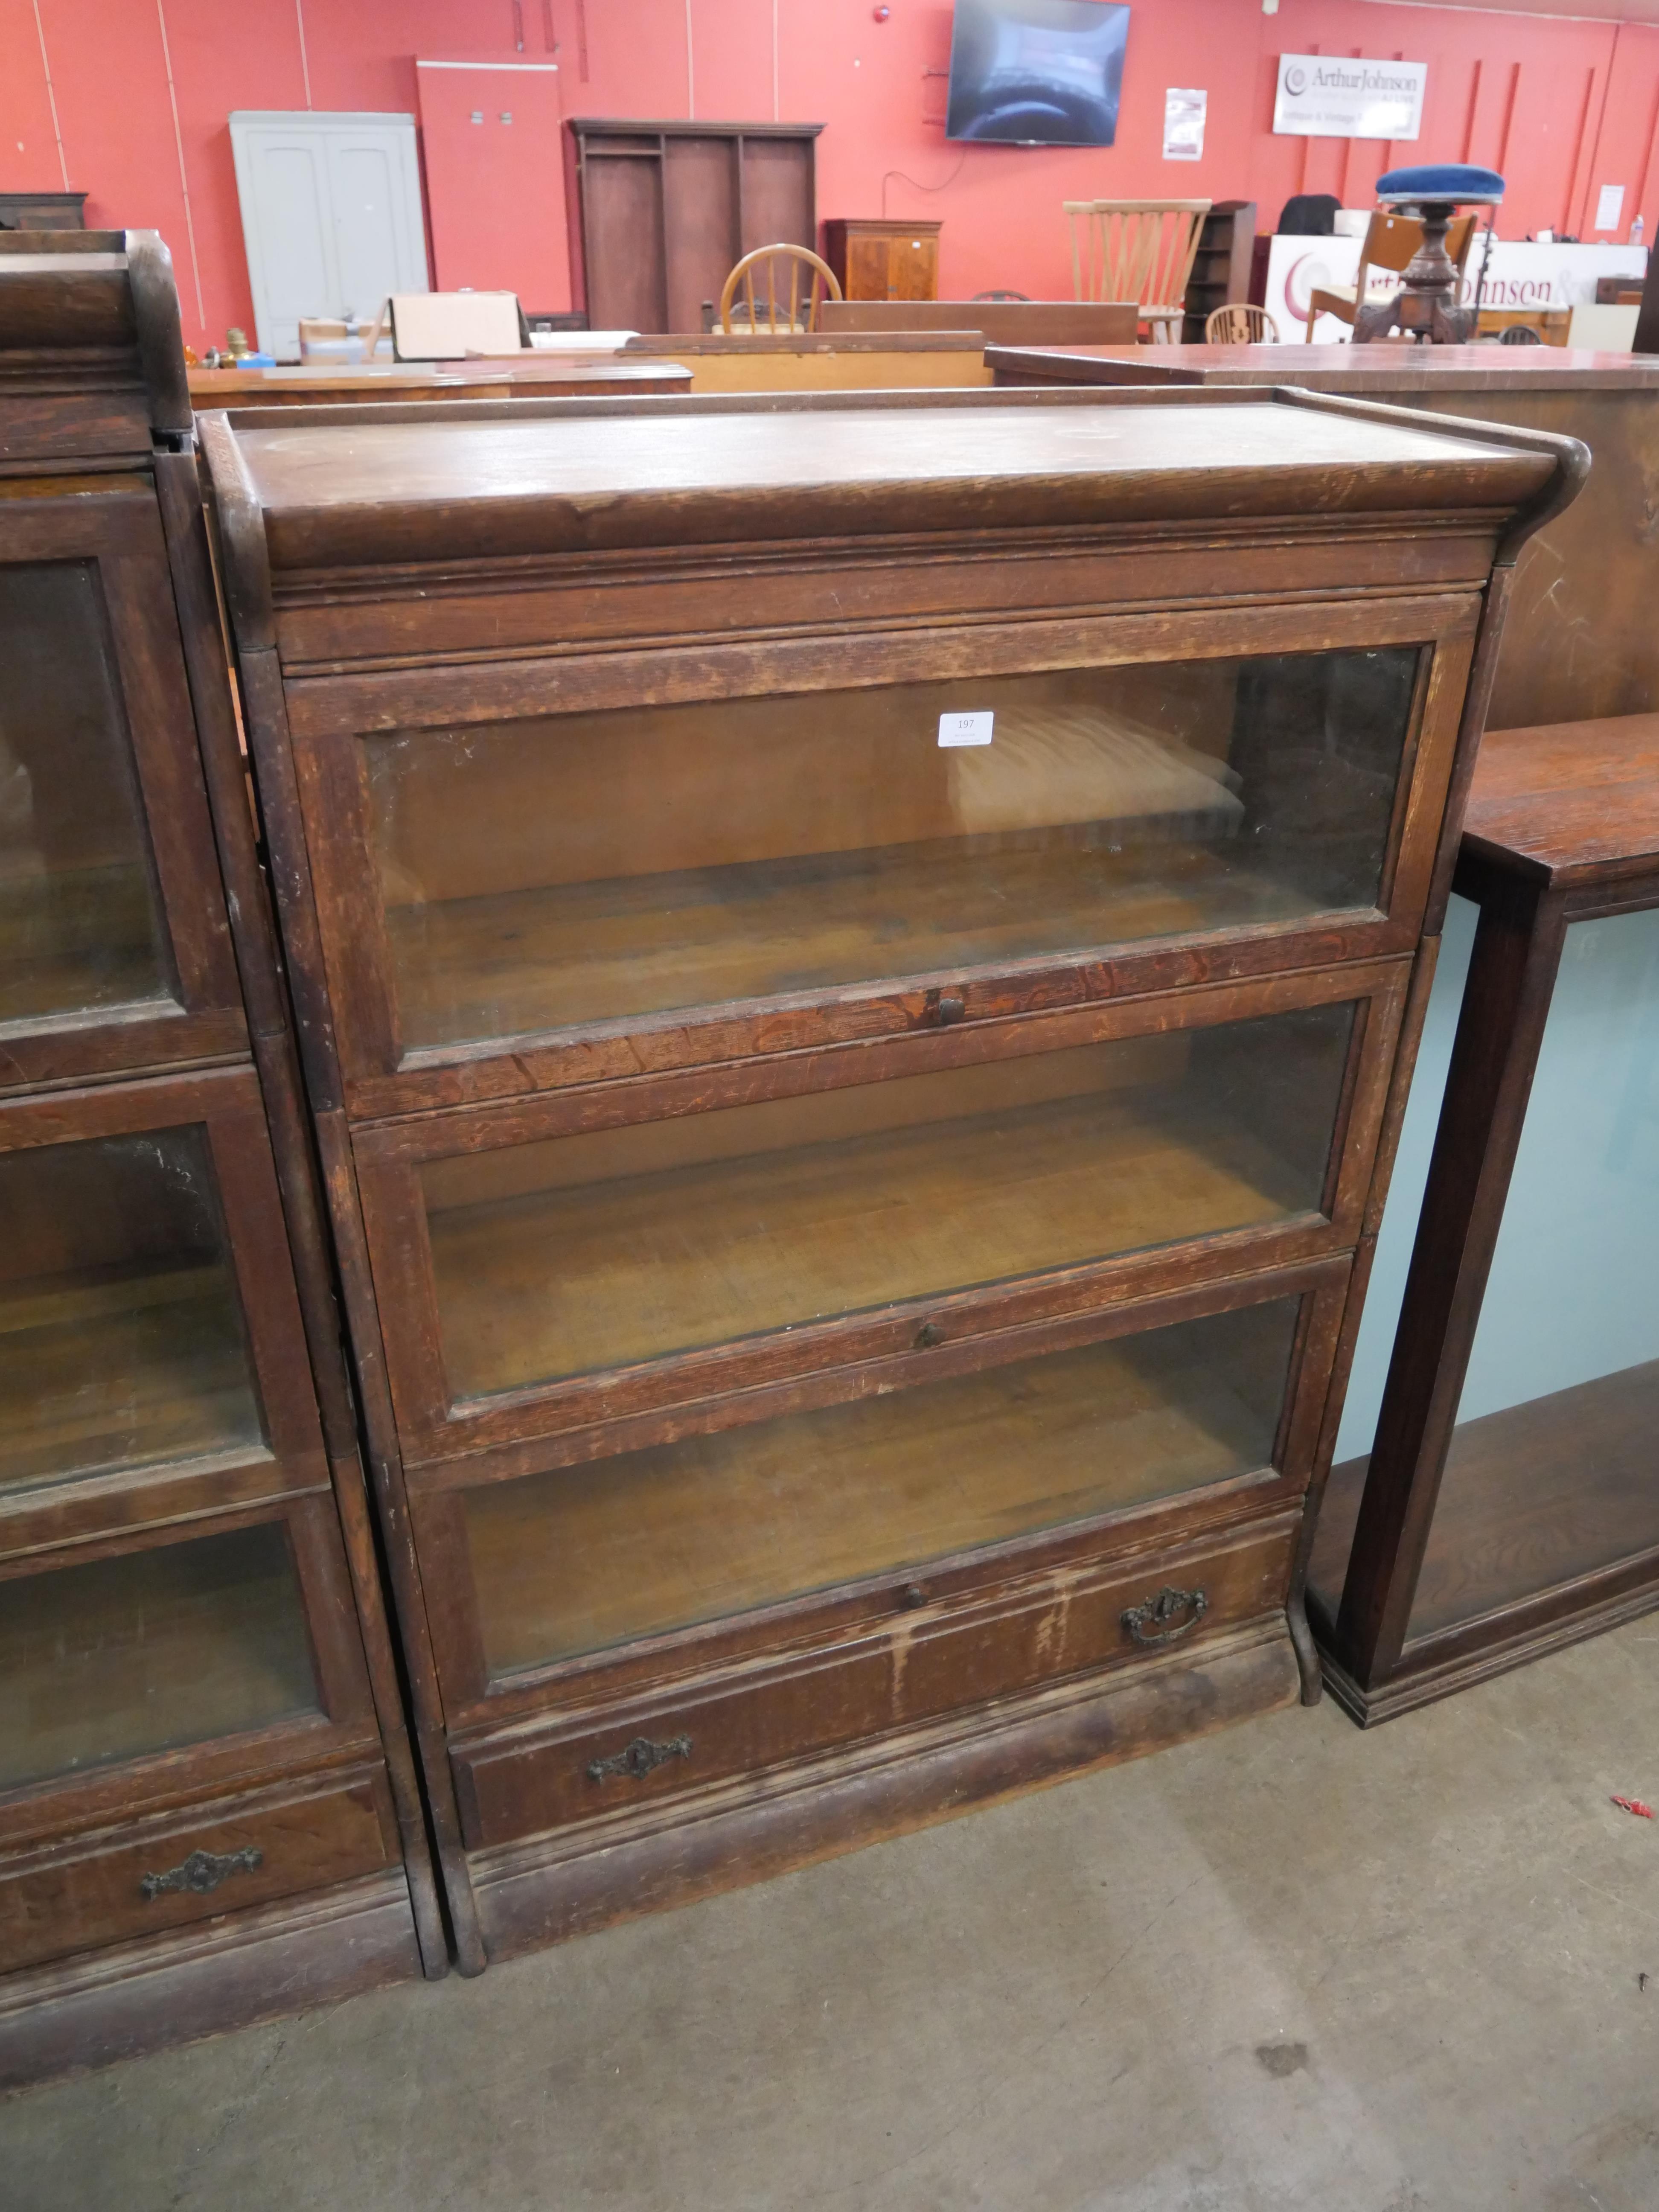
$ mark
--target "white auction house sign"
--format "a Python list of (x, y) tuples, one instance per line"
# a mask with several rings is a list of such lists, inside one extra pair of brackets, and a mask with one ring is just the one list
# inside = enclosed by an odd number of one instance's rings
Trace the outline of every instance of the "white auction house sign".
[(1273, 119), (1274, 133), (1372, 139), (1415, 139), (1419, 132), (1427, 71), (1426, 63), (1376, 61), (1314, 55), (1280, 55)]

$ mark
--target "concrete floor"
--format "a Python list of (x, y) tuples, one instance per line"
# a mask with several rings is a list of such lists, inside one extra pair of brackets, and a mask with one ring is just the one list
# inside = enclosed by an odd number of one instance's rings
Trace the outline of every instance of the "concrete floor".
[(1659, 1616), (1364, 1736), (1327, 1702), (773, 1882), (495, 1969), (479, 1981), (400, 1989), (0, 2104), (0, 2201), (9, 2212), (743, 2212), (815, 2207), (855, 2212), (1653, 2212), (1659, 2204), (1659, 1826), (1613, 1808), (1613, 1791), (1659, 1800)]

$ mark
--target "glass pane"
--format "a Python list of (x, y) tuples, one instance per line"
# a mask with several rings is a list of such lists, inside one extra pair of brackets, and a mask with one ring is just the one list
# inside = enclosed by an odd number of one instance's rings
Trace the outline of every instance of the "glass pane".
[(1353, 1011), (1346, 1004), (1173, 1035), (1109, 1042), (432, 1162), (422, 1169), (448, 1388), (462, 1400), (926, 1294), (1024, 1275), (1320, 1209)]
[(1287, 1377), (1297, 1302), (1285, 1300), (884, 1395), (467, 1492), (464, 1505), (488, 1664), (492, 1675), (1137, 1505), (1258, 1470), (1269, 1464)]
[[(431, 1047), (710, 1003), (1262, 923), (1375, 905), (1415, 681), (1419, 650), (1399, 648), (1077, 671), (623, 710), (367, 740), (373, 827), (404, 1048)], [(942, 717), (989, 717), (989, 744), (942, 745)]]
[(0, 567), (0, 1022), (21, 1021), (173, 997), (131, 751), (94, 563), (72, 562)]
[(1569, 930), (1408, 1632), (1421, 1638), (1659, 1546), (1659, 911), (1574, 924)]
[(296, 1574), (282, 1524), (264, 1525), (0, 1583), (0, 1787), (9, 1787), (266, 1725), (320, 1710)]
[(0, 1485), (262, 1447), (264, 1435), (205, 1130), (197, 1125), (0, 1154)]

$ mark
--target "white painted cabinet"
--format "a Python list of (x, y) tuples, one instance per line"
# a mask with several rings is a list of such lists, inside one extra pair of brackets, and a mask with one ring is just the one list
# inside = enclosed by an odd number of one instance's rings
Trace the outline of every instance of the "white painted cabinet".
[(374, 316), (389, 295), (428, 289), (424, 222), (413, 117), (386, 113), (328, 113), (240, 111), (229, 121), (259, 347), (281, 357), (296, 357), (301, 316)]

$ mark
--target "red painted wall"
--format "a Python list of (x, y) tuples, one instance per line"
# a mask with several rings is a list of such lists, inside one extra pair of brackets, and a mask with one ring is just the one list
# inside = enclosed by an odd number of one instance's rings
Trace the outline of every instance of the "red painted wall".
[[(1294, 190), (1334, 190), (1350, 204), (1368, 204), (1376, 175), (1396, 159), (1471, 158), (1499, 167), (1511, 184), (1499, 229), (1514, 237), (1545, 226), (1585, 234), (1601, 183), (1626, 185), (1622, 229), (1640, 207), (1651, 241), (1659, 216), (1659, 31), (1595, 21), (1388, 4), (1388, 0), (1287, 0), (1269, 17), (1251, 0), (1135, 0), (1117, 145), (1095, 151), (965, 148), (945, 142), (942, 122), (951, 20), (949, 0), (893, 0), (884, 24), (867, 0), (277, 0), (227, 9), (222, 0), (37, 0), (0, 3), (0, 189), (85, 188), (92, 222), (159, 228), (174, 250), (187, 335), (201, 346), (252, 320), (226, 117), (235, 107), (386, 110), (419, 115), (415, 57), (512, 54), (558, 59), (550, 108), (559, 113), (819, 121), (819, 213), (942, 216), (941, 289), (951, 297), (998, 285), (1064, 298), (1072, 286), (1062, 198), (1098, 196), (1254, 197), (1266, 228)], [(1422, 138), (1409, 147), (1273, 137), (1270, 128), (1276, 58), (1284, 50), (1427, 61), (1430, 88)], [(428, 188), (445, 262), (478, 241), (521, 239), (526, 303), (543, 308), (556, 264), (531, 234), (550, 211), (523, 208), (523, 152), (497, 175), (486, 160), (435, 158)], [(1203, 86), (1210, 94), (1206, 154), (1196, 165), (1161, 160), (1163, 95), (1169, 85)]]

